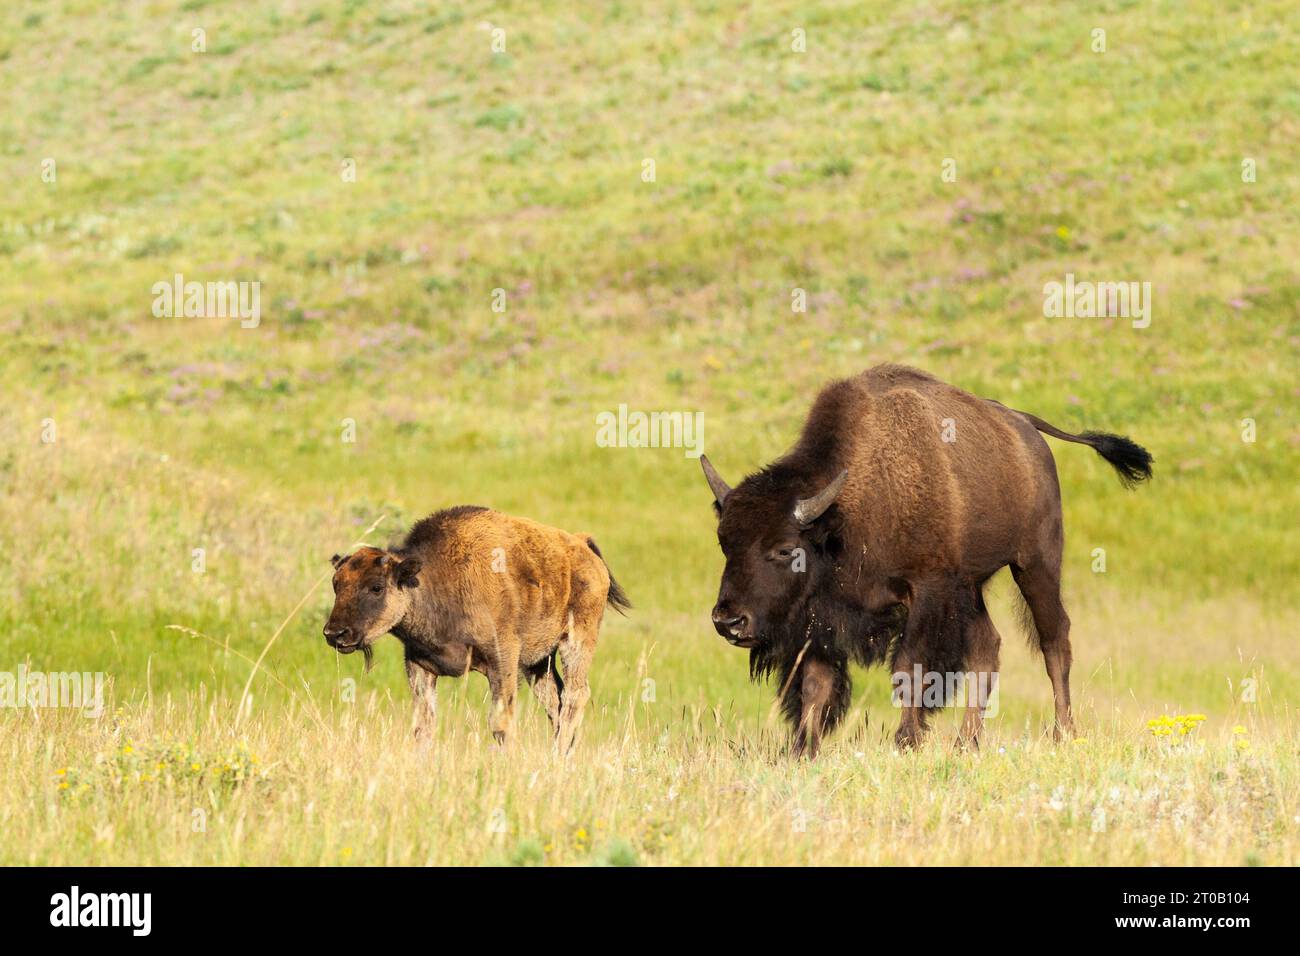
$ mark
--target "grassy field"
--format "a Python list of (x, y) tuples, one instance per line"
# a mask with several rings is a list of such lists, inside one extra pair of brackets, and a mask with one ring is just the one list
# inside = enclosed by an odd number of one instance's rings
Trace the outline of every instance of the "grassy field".
[[(107, 14), (89, 0), (48, 0), (0, 14), (0, 331), (0, 670), (108, 673), (108, 713), (95, 721), (66, 710), (0, 708), (0, 863), (1293, 864), (1300, 862), (1299, 431), (1300, 259), (1300, 16), (1289, 2), (1036, 3), (716, 3), (455, 5), (344, 0), (133, 2)], [(1051, 744), (1049, 681), (1019, 634), (1005, 572), (991, 589), (1003, 646), (1001, 709), (979, 754), (953, 754), (956, 713), (946, 711), (921, 753), (896, 755), (886, 673), (857, 673), (854, 711), (816, 764), (791, 761), (770, 698), (707, 621), (721, 569), (707, 487), (682, 449), (600, 448), (595, 416), (618, 408), (704, 412), (707, 454), (733, 482), (787, 448), (820, 384), (884, 360), (908, 363), (1067, 428), (1128, 433), (1156, 455), (1155, 481), (1128, 493), (1090, 450), (1059, 444), (1080, 740)], [(440, 682), (439, 737), (425, 748), (407, 738), (408, 699), (397, 641), (381, 642), (372, 674), (324, 646), (330, 556), (359, 538), (382, 545), (429, 510), (476, 502), (594, 535), (637, 608), (605, 622), (582, 745), (568, 763), (549, 755), (541, 709), (524, 694), (518, 740), (506, 753), (488, 746), (483, 678)], [(1152, 283), (1152, 320), (1044, 317), (1043, 286), (1070, 274), (1093, 281)], [(197, 281), (259, 281), (262, 319), (154, 317), (152, 287), (178, 274)], [(1204, 714), (1190, 735), (1154, 736), (1150, 719)]]

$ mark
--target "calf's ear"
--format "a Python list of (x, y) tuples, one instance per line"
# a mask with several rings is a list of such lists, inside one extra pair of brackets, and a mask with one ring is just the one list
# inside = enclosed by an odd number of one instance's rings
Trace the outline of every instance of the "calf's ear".
[(413, 588), (419, 585), (418, 575), (423, 563), (417, 558), (407, 558), (398, 563), (395, 569), (395, 580), (398, 587)]
[(330, 560), (333, 567), (337, 570), (346, 559), (346, 556), (342, 556), (338, 554), (334, 554)]

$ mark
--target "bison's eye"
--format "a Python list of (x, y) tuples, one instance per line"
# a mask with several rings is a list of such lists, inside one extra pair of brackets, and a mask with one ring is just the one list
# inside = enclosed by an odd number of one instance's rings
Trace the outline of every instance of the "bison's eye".
[(382, 594), (385, 589), (382, 584), (378, 584), (370, 587), (370, 592), (376, 594)]
[(770, 559), (780, 561), (788, 561), (792, 559), (794, 555), (794, 550), (790, 547), (781, 547), (770, 554)]

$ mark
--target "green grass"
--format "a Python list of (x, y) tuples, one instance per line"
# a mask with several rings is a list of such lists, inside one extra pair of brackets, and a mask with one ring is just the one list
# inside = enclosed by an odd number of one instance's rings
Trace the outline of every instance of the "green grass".
[[(371, 839), (349, 836), (355, 862), (504, 862), (564, 838), (558, 863), (599, 858), (596, 837), (576, 853), (569, 836), (580, 827), (644, 862), (913, 862), (920, 852), (880, 837), (849, 852), (827, 831), (744, 846), (724, 822), (780, 816), (800, 786), (847, 826), (940, 840), (943, 862), (1296, 862), (1297, 537), (1300, 178), (1293, 163), (1300, 82), (1296, 13), (1288, 3), (934, 4), (913, 10), (878, 3), (621, 5), (577, 14), (553, 2), (431, 11), (426, 3), (132, 4), (110, 16), (68, 0), (0, 19), (0, 175), (0, 399), (0, 669), (107, 670), (118, 724), (3, 711), (8, 765), (0, 821), (31, 838), (0, 850), (3, 862), (342, 862), (343, 835), (313, 829), (302, 796), (319, 786)], [(1067, 533), (1066, 598), (1074, 623), (1076, 697), (1088, 743), (1054, 750), (1037, 739), (1050, 714), (1047, 679), (1018, 636), (1000, 579), (995, 605), (1003, 642), (1003, 711), (984, 756), (949, 757), (949, 723), (912, 763), (892, 756), (886, 674), (857, 675), (857, 710), (815, 768), (780, 758), (769, 700), (707, 623), (721, 567), (704, 479), (682, 451), (598, 448), (595, 415), (616, 408), (704, 411), (709, 458), (733, 481), (786, 449), (821, 383), (881, 361), (902, 361), (1070, 429), (1122, 431), (1155, 453), (1156, 480), (1129, 494), (1086, 448), (1058, 446)], [(483, 752), (483, 681), (442, 681), (445, 758), (364, 729), (400, 725), (407, 710), (398, 649), (388, 641), (371, 676), (329, 653), (319, 633), (329, 596), (317, 588), (269, 651), (249, 723), (233, 723), (249, 664), (339, 551), (382, 514), (379, 544), (431, 509), (477, 502), (595, 535), (637, 610), (605, 623), (579, 770), (550, 767), (533, 721), (513, 758)], [(127, 734), (144, 748), (184, 739), (214, 755), (246, 742), (277, 768), (270, 801), (236, 793), (200, 845), (149, 828), (170, 800), (188, 808), (194, 781), (68, 802), (52, 772), (117, 753)], [(992, 798), (1105, 778), (1192, 782), (1204, 832), (1185, 849), (1163, 812), (1094, 834), (1087, 816), (1043, 829), (998, 843), (1009, 809)], [(388, 762), (421, 807), (457, 793), (456, 774), (482, 777), (486, 801), (511, 801), (511, 835), (464, 836), (458, 809), (384, 822), (356, 783)], [(1070, 272), (1083, 280), (1152, 282), (1153, 323), (1043, 317), (1043, 285)], [(263, 320), (153, 318), (151, 286), (180, 272), (188, 279), (261, 281)], [(1142, 722), (1161, 713), (1207, 713), (1196, 759), (1168, 762)], [(620, 793), (599, 768), (623, 760), (653, 772)], [(655, 821), (690, 837), (649, 850), (642, 829)], [(940, 779), (952, 813), (931, 814), (923, 794)], [(356, 678), (363, 704), (343, 705), (339, 681)], [(493, 55), (488, 24), (506, 29), (506, 53)], [(1236, 724), (1250, 728), (1251, 753), (1233, 748)], [(365, 769), (337, 780), (327, 756)], [(807, 290), (808, 312), (791, 312), (792, 289)], [(207, 53), (190, 52), (192, 29), (206, 30)], [(1089, 49), (1095, 27), (1107, 30), (1106, 53)], [(1257, 182), (1242, 182), (1242, 159), (1257, 160)], [(794, 28), (807, 31), (807, 53), (791, 52)], [(1242, 679), (1263, 688), (1254, 703), (1241, 700)], [(191, 549), (205, 548), (206, 572), (191, 571)], [(714, 786), (751, 794), (729, 805)]]

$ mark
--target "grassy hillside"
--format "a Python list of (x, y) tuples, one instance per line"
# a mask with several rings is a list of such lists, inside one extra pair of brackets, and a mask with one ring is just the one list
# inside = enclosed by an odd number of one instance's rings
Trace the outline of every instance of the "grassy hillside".
[[(0, 823), (31, 838), (0, 847), (0, 862), (444, 862), (637, 860), (643, 862), (1297, 862), (1297, 515), (1300, 136), (1300, 19), (1287, 3), (1049, 4), (622, 4), (580, 13), (557, 3), (458, 6), (411, 2), (138, 2), (106, 15), (95, 2), (26, 3), (0, 17), (0, 173), (0, 398), (0, 668), (110, 673), (113, 719), (3, 709)], [(1002, 710), (982, 755), (950, 756), (951, 714), (917, 759), (893, 756), (886, 674), (858, 675), (855, 713), (814, 767), (786, 762), (769, 699), (707, 623), (721, 568), (704, 479), (681, 449), (600, 448), (595, 416), (618, 408), (703, 412), (708, 455), (733, 482), (787, 448), (820, 384), (882, 361), (903, 361), (1070, 429), (1122, 431), (1155, 453), (1156, 481), (1130, 494), (1088, 449), (1057, 445), (1067, 528), (1066, 601), (1074, 620), (1075, 696), (1086, 743), (1055, 748), (1039, 739), (1050, 716), (1048, 680), (1019, 637), (1003, 578), (992, 589), (1004, 641)], [(472, 501), (595, 535), (637, 610), (605, 623), (583, 751), (568, 769), (549, 761), (532, 701), (515, 754), (486, 750), (482, 678), (441, 682), (441, 740), (427, 753), (405, 743), (406, 692), (396, 642), (381, 645), (372, 675), (324, 646), (328, 559), (382, 517), (369, 541), (382, 544), (431, 509)], [(154, 317), (152, 287), (180, 273), (192, 281), (260, 281), (262, 319)], [(1043, 286), (1076, 279), (1152, 284), (1151, 320), (1045, 317)], [(202, 770), (161, 779), (121, 757), (189, 747)], [(1148, 718), (1205, 713), (1194, 738), (1172, 745), (1147, 733)], [(217, 778), (242, 743), (258, 753), (267, 779), (247, 785)], [(252, 687), (252, 711), (234, 717), (251, 665), (283, 624)], [(187, 835), (196, 801), (212, 814), (204, 838)], [(470, 779), (480, 801), (452, 806)]]

